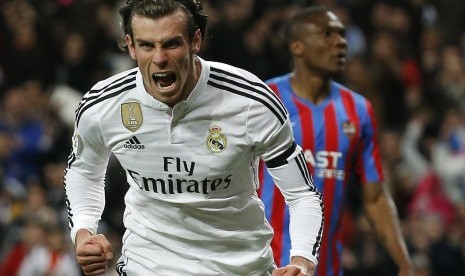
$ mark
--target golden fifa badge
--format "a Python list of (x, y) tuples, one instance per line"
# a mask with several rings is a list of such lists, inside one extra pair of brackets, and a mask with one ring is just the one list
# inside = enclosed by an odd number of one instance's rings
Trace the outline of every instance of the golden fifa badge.
[(213, 125), (209, 130), (209, 134), (205, 142), (207, 148), (210, 152), (217, 153), (223, 152), (226, 149), (227, 145), (227, 139), (225, 135), (221, 133), (221, 127)]
[(125, 127), (129, 130), (133, 132), (134, 132), (142, 125), (143, 119), (140, 103), (136, 102), (127, 102), (129, 103), (125, 103), (121, 104), (121, 112), (122, 122)]

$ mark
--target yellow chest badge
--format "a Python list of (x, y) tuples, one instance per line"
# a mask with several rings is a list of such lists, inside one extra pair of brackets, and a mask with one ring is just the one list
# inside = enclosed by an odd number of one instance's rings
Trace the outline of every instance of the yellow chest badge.
[(217, 153), (223, 152), (227, 147), (227, 139), (225, 135), (221, 133), (221, 127), (214, 125), (209, 129), (209, 133), (210, 133), (206, 139), (205, 143), (207, 148), (210, 152)]
[(140, 103), (138, 102), (127, 102), (129, 103), (125, 103), (121, 104), (121, 116), (123, 125), (129, 130), (133, 132), (134, 132), (142, 125), (143, 119)]

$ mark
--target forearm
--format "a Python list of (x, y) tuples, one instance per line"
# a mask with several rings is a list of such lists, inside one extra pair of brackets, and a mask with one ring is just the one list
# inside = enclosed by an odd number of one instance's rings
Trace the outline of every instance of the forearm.
[(365, 202), (365, 209), (367, 216), (377, 235), (380, 241), (387, 250), (399, 268), (411, 268), (411, 262), (403, 236), (399, 224), (397, 210), (391, 197), (387, 194), (388, 192), (384, 189), (383, 191), (375, 201), (369, 202)]
[(302, 256), (316, 264), (320, 246), (323, 226), (323, 205), (321, 195), (316, 189), (313, 184), (310, 175), (305, 166), (302, 166), (304, 158), (300, 147), (297, 147), (295, 153), (289, 157), (284, 165), (272, 168), (268, 167), (269, 171), (284, 197), (289, 208), (290, 220), (289, 230), (291, 241), (291, 256)]
[(68, 170), (65, 177), (65, 183), (67, 204), (70, 222), (70, 234), (73, 242), (75, 242), (77, 231), (81, 229), (87, 229), (91, 234), (96, 234), (98, 223), (101, 217), (105, 205), (104, 182), (104, 175), (100, 176), (100, 180), (94, 179), (90, 180), (73, 170)]
[(316, 198), (309, 197), (309, 198), (294, 203), (290, 203), (289, 207), (290, 215), (290, 222), (289, 229), (291, 241), (291, 247), (290, 254), (293, 259), (298, 256), (302, 256), (316, 264), (319, 262), (317, 258), (321, 243), (323, 227), (322, 203)]

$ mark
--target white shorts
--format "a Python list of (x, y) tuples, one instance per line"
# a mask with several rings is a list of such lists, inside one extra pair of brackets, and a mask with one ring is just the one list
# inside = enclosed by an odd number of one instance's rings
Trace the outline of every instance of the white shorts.
[(137, 275), (146, 276), (153, 276), (154, 272), (150, 271), (146, 268), (122, 255), (118, 260), (118, 261), (116, 265), (116, 270), (118, 274), (118, 275), (123, 276), (139, 276)]

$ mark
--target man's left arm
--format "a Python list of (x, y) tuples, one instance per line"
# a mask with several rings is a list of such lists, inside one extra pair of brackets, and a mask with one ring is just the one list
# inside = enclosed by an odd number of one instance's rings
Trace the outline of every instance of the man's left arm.
[(259, 94), (265, 98), (261, 100), (251, 99), (246, 122), (248, 140), (256, 156), (260, 157), (266, 163), (268, 171), (282, 194), (288, 206), (290, 218), (289, 225), (289, 231), (291, 243), (291, 264), (274, 270), (272, 276), (279, 275), (293, 276), (300, 275), (312, 275), (317, 264), (323, 228), (323, 206), (321, 194), (314, 185), (306, 163), (302, 148), (295, 143), (288, 112), (281, 101), (267, 85), (250, 73), (244, 72), (245, 76), (256, 83), (255, 89), (261, 90)]
[(413, 270), (408, 251), (401, 231), (396, 207), (388, 190), (380, 183), (368, 183), (364, 185), (362, 196), (366, 215), (380, 241), (387, 250), (399, 268), (399, 276), (413, 275)]

